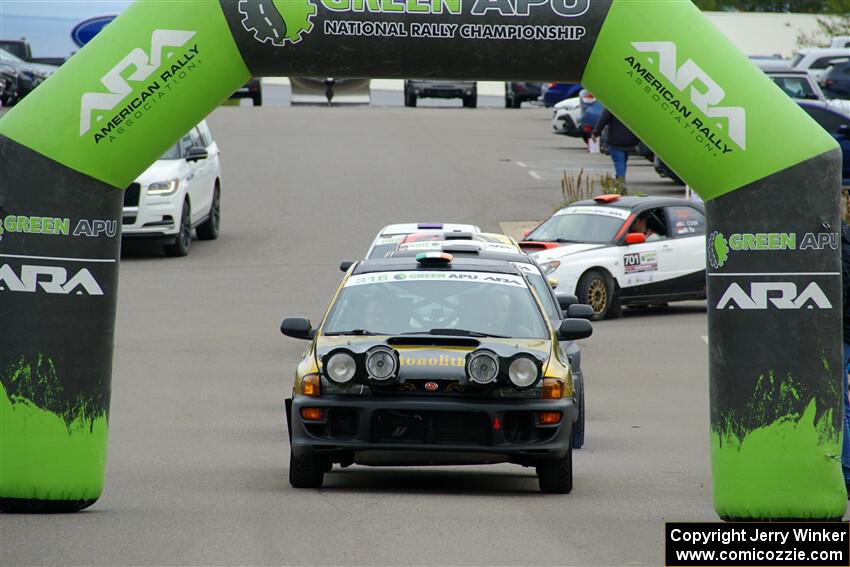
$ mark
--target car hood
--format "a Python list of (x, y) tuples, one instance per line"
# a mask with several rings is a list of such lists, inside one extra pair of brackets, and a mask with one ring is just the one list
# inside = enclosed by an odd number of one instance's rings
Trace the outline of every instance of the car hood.
[(182, 172), (183, 160), (177, 159), (173, 160), (157, 160), (142, 173), (137, 177), (136, 182), (144, 186), (157, 182), (167, 181), (176, 178), (180, 178)]
[(400, 366), (399, 371), (399, 382), (403, 383), (408, 380), (451, 380), (466, 381), (465, 366), (467, 354), (479, 349), (488, 349), (502, 357), (509, 357), (519, 353), (527, 353), (537, 359), (545, 367), (551, 353), (551, 341), (544, 339), (501, 339), (437, 336), (408, 336), (399, 337), (379, 336), (335, 336), (331, 337), (321, 336), (317, 340), (316, 350), (317, 364), (321, 370), (323, 358), (332, 351), (338, 348), (345, 348), (356, 354), (361, 354), (376, 346), (388, 346), (398, 353)]
[(531, 250), (527, 250), (538, 263), (546, 262), (557, 259), (561, 259), (586, 252), (596, 250), (610, 246), (610, 244), (582, 243), (568, 243), (561, 246), (538, 251)]

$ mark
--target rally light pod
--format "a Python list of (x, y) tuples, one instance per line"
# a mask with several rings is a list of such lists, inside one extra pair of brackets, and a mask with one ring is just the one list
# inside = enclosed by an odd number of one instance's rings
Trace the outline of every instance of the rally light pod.
[(496, 383), (500, 367), (498, 358), (496, 354), (487, 350), (476, 350), (467, 356), (465, 372), (470, 382), (480, 385), (486, 385)]
[(369, 350), (366, 355), (365, 365), (369, 380), (381, 383), (386, 383), (394, 380), (397, 378), (400, 365), (398, 354), (395, 350), (384, 346), (378, 346)]
[(542, 375), (542, 370), (540, 361), (529, 355), (520, 353), (510, 358), (505, 366), (507, 377), (511, 385), (520, 390), (525, 390), (534, 387), (539, 381)]
[(323, 367), (322, 372), (324, 376), (332, 382), (339, 385), (345, 385), (351, 382), (355, 377), (357, 373), (357, 362), (354, 354), (350, 351), (346, 349), (335, 349), (323, 357)]

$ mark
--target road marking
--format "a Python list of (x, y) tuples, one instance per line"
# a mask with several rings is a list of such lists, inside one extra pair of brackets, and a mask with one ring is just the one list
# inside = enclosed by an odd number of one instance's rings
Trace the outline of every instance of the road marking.
[(530, 171), (528, 172), (531, 177), (537, 180), (542, 180), (542, 178), (537, 172), (533, 171)]
[(270, 27), (274, 29), (274, 27), (270, 19), (267, 16), (264, 18), (266, 22), (269, 26)]
[(278, 31), (274, 28), (272, 28), (272, 30), (274, 34), (275, 38), (279, 38), (279, 36)]
[(105, 263), (115, 263), (116, 259), (103, 259), (81, 258), (56, 257), (42, 256), (18, 255), (14, 254), (0, 254), (0, 257), (27, 259), (46, 260), (61, 261), (82, 262)]
[(265, 14), (264, 10), (264, 6), (261, 4), (259, 4), (259, 8), (260, 14), (264, 15)]
[(703, 335), (699, 337), (704, 341), (707, 346), (708, 344), (708, 336)]
[(709, 273), (708, 276), (713, 277), (736, 277), (759, 276), (840, 276), (841, 272), (777, 272), (773, 273)]
[(523, 162), (517, 161), (513, 163), (515, 163), (519, 166), (523, 168), (527, 168), (527, 165)]

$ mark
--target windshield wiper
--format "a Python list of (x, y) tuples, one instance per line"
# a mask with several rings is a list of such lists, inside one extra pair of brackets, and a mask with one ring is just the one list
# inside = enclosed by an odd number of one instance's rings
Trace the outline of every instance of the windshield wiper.
[(405, 335), (437, 335), (460, 336), (478, 337), (499, 338), (512, 338), (508, 336), (491, 334), (481, 332), (462, 329), (450, 328), (435, 328), (428, 331), (402, 333)]
[(322, 333), (326, 336), (349, 335), (358, 335), (362, 336), (367, 335), (376, 335), (380, 334), (368, 330), (362, 329), (354, 329), (347, 331), (338, 331), (328, 332)]
[(533, 242), (544, 242), (565, 243), (576, 243), (581, 241), (560, 238), (556, 238), (554, 239), (542, 239), (530, 240)]

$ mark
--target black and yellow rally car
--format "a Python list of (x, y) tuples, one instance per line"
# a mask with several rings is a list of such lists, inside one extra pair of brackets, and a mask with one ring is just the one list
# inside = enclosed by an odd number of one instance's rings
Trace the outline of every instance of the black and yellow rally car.
[(593, 330), (588, 320), (566, 318), (554, 329), (521, 269), (506, 261), (454, 258), (448, 253), (428, 252), (415, 257), (360, 261), (349, 269), (317, 329), (305, 318), (285, 318), (280, 326), (284, 335), (312, 341), (296, 371), (292, 398), (285, 401), (291, 448), (289, 483), (296, 488), (320, 487), (334, 463), (372, 465), (455, 465), (509, 462), (536, 468), (542, 492), (567, 493), (572, 489), (571, 427), (578, 416), (570, 367), (557, 342), (588, 337)]

